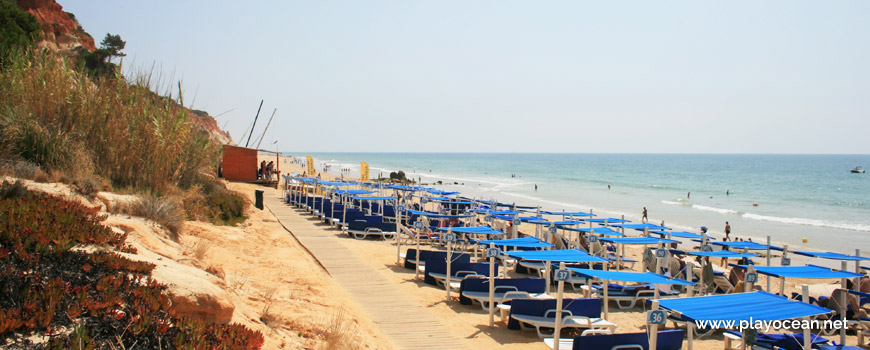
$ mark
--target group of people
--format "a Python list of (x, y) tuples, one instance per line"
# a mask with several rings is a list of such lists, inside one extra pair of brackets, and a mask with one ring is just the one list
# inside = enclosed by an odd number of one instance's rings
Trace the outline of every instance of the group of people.
[(272, 160), (267, 163), (264, 159), (260, 164), (260, 168), (258, 170), (258, 179), (272, 181), (273, 175), (278, 174), (274, 167), (274, 163)]

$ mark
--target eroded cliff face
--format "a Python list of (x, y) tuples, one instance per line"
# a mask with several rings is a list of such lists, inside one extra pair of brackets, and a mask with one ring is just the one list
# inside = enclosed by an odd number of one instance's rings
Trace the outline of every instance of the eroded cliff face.
[[(36, 44), (38, 48), (73, 54), (81, 50), (93, 51), (97, 48), (93, 37), (84, 30), (75, 18), (74, 14), (63, 11), (63, 7), (54, 0), (17, 0), (18, 6), (33, 15), (42, 25), (42, 40)], [(216, 142), (223, 144), (233, 144), (229, 133), (220, 129), (215, 119), (206, 112), (187, 109), (191, 121), (208, 132)]]
[(43, 38), (36, 46), (43, 48), (66, 52), (73, 51), (80, 47), (92, 51), (96, 49), (95, 43), (93, 37), (86, 33), (71, 15), (63, 11), (63, 7), (54, 0), (18, 0), (18, 5), (25, 10), (30, 13), (42, 24), (43, 30)]

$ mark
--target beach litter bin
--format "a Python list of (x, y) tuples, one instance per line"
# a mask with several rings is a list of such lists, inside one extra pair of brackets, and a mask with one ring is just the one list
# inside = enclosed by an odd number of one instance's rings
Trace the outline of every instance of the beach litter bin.
[(262, 190), (255, 190), (255, 207), (261, 210), (265, 209), (264, 208), (263, 203), (263, 197), (264, 191)]

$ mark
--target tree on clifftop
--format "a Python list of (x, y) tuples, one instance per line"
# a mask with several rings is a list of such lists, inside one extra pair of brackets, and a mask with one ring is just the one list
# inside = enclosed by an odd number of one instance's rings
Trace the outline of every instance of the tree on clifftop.
[(110, 62), (112, 57), (123, 57), (127, 55), (121, 52), (125, 47), (126, 43), (119, 35), (113, 35), (108, 33), (100, 44), (100, 48), (92, 52), (81, 53), (81, 57), (84, 61), (85, 67), (91, 74), (98, 75), (106, 75), (115, 72), (116, 65)]
[(121, 52), (125, 47), (126, 42), (121, 39), (120, 35), (113, 35), (108, 32), (106, 36), (103, 40), (100, 45), (100, 50), (107, 50), (108, 58), (115, 57), (123, 57), (127, 55)]

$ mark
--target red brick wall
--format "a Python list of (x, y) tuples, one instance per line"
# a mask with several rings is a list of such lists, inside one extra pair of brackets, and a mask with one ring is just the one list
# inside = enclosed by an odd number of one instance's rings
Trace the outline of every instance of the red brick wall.
[(257, 153), (258, 152), (254, 149), (225, 145), (223, 149), (222, 174), (225, 179), (232, 181), (257, 181), (257, 171), (259, 167)]

